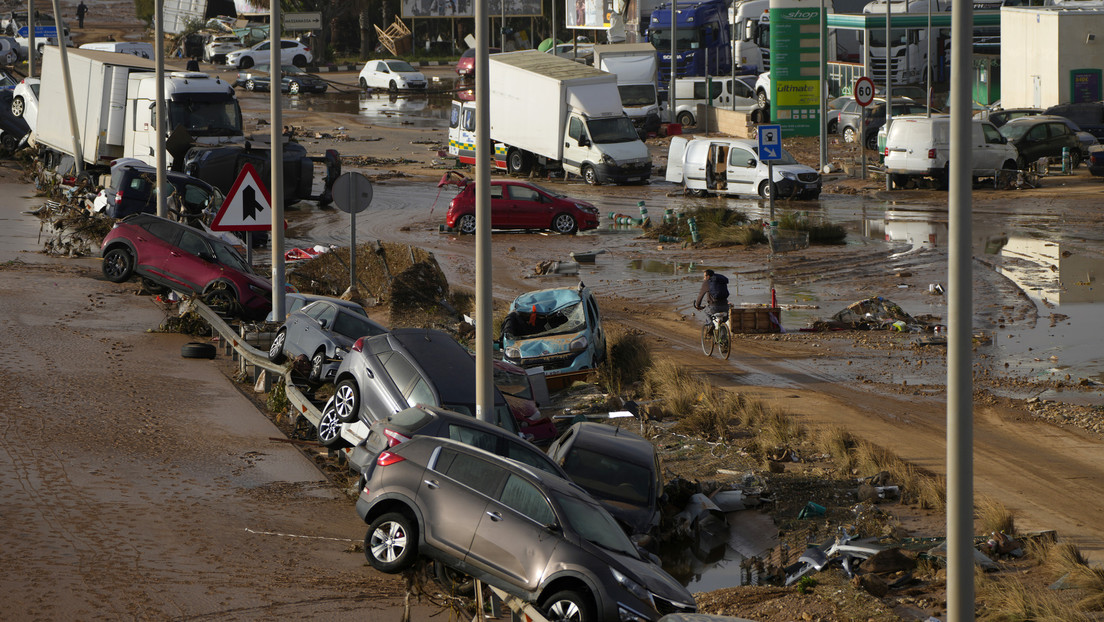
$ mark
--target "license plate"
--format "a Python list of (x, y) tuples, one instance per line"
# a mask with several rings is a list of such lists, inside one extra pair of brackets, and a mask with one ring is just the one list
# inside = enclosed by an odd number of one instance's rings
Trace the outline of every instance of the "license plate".
[(638, 177), (630, 177), (625, 180), (631, 182), (638, 181), (642, 178)]

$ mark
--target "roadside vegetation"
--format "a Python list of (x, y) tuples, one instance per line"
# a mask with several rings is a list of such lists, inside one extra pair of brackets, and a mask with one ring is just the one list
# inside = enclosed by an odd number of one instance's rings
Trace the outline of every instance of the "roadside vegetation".
[[(643, 236), (663, 241), (676, 241), (684, 243), (695, 243), (691, 222), (697, 229), (697, 243), (703, 247), (751, 246), (768, 243), (768, 224), (760, 220), (752, 221), (742, 212), (724, 207), (700, 206), (686, 213), (652, 216), (644, 229)], [(808, 232), (810, 244), (842, 244), (847, 236), (844, 226), (818, 219), (810, 218), (806, 212), (786, 211), (778, 219), (778, 230), (785, 232)]]

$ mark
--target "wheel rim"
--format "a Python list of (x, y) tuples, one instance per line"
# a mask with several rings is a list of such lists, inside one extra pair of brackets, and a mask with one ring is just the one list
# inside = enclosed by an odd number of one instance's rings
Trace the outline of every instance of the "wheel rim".
[(16, 116), (23, 116), (25, 107), (24, 106), (24, 100), (20, 97), (14, 99), (12, 103), (12, 113)]
[(765, 199), (770, 198), (771, 192), (771, 188), (772, 184), (768, 181), (761, 182), (759, 193), (760, 192), (761, 197)]
[(324, 352), (317, 352), (312, 359), (311, 378), (316, 381), (320, 379), (322, 375), (322, 371), (326, 358)]
[(269, 354), (269, 358), (276, 358), (281, 354), (286, 337), (286, 333), (281, 331), (276, 336), (270, 347)]
[(289, 86), (289, 92), (292, 94), (298, 94), (300, 91), (300, 87), (299, 83), (295, 82), (292, 82)]
[(380, 525), (373, 531), (370, 541), (370, 551), (375, 560), (385, 563), (392, 563), (405, 552), (407, 545), (407, 535), (401, 524), (390, 521)]
[(255, 85), (254, 81), (250, 80), (246, 82), (246, 89), (249, 91), (254, 91), (255, 89)]
[(680, 125), (689, 126), (693, 125), (693, 120), (692, 116), (686, 113), (679, 114), (679, 121)]
[(104, 262), (104, 270), (110, 278), (120, 278), (126, 273), (126, 260), (122, 253), (117, 251), (109, 254), (109, 257)]
[(557, 233), (567, 234), (574, 231), (575, 225), (574, 219), (570, 215), (564, 214), (559, 214), (554, 221), (553, 228)]
[(854, 142), (855, 136), (855, 131), (851, 128), (845, 128), (844, 133), (844, 140), (849, 143)]
[(340, 434), (341, 424), (333, 408), (329, 408), (323, 414), (318, 425), (318, 435), (321, 442), (326, 443), (336, 438)]
[(581, 620), (581, 611), (576, 603), (568, 600), (560, 600), (552, 603), (548, 609), (548, 613), (551, 619), (555, 621), (563, 621), (576, 622)]
[(346, 420), (350, 419), (356, 414), (354, 410), (356, 397), (352, 385), (344, 384), (337, 388), (334, 398), (334, 410), (339, 417)]
[(522, 158), (521, 154), (515, 151), (510, 154), (509, 161), (509, 168), (511, 173), (516, 173), (520, 171), (522, 166)]
[(219, 312), (228, 312), (232, 307), (235, 302), (228, 291), (222, 288), (210, 290), (206, 298), (208, 306)]
[(585, 182), (593, 186), (596, 182), (596, 173), (592, 167), (588, 166), (583, 170)]
[(476, 226), (476, 220), (473, 214), (465, 214), (460, 219), (459, 224), (459, 228), (462, 233), (470, 234), (475, 232)]

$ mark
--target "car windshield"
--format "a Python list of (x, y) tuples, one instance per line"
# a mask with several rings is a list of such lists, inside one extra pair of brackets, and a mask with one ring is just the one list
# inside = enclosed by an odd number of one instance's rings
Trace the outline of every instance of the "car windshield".
[(236, 100), (229, 98), (224, 100), (214, 101), (174, 100), (170, 101), (168, 116), (170, 128), (182, 125), (193, 135), (223, 136), (242, 136), (242, 118), (241, 111)]
[(619, 85), (618, 88), (623, 106), (628, 107), (635, 107), (656, 105), (656, 94), (654, 85), (648, 84), (642, 85)]
[(562, 511), (565, 528), (569, 529), (584, 539), (600, 547), (638, 559), (639, 555), (629, 538), (611, 515), (603, 508), (595, 503), (553, 492), (553, 497)]
[(354, 340), (362, 337), (382, 334), (382, 331), (370, 322), (359, 316), (343, 313), (338, 313), (334, 322), (333, 331)]
[[(568, 334), (582, 331), (587, 327), (583, 303), (579, 301), (546, 314), (543, 318), (537, 317), (537, 326), (544, 326), (545, 330), (535, 333), (528, 333), (523, 337), (526, 339), (543, 337), (560, 334)], [(529, 313), (523, 310), (520, 313), (523, 321), (527, 321)]]
[(617, 501), (636, 506), (649, 506), (653, 476), (650, 469), (606, 454), (576, 447), (569, 452), (561, 465), (576, 483), (599, 498)]
[(415, 68), (405, 61), (387, 61), (386, 65), (392, 72), (416, 72)]
[(284, 74), (298, 74), (305, 73), (297, 67), (293, 65), (282, 65), (281, 68)]
[[(700, 47), (700, 35), (698, 29), (682, 28), (678, 28), (676, 34), (678, 41), (678, 51), (679, 53)], [(650, 39), (654, 47), (658, 50), (670, 50), (671, 46), (671, 36), (669, 28), (657, 28), (650, 31)]]
[(533, 399), (531, 389), (527, 375), (522, 373), (515, 373), (508, 370), (494, 367), (494, 385), (503, 393), (526, 399)]
[(638, 134), (627, 116), (601, 119), (591, 119), (587, 123), (590, 135), (594, 143), (601, 144), (628, 142), (639, 140)]
[(998, 131), (1010, 141), (1016, 140), (1020, 138), (1029, 130), (1033, 127), (1033, 124), (1026, 123), (1020, 124), (1010, 122), (1000, 127)]
[[(779, 159), (775, 160), (773, 164), (789, 165), (800, 164), (789, 152), (784, 149), (781, 149)], [(758, 155), (758, 146), (751, 146), (752, 150)]]
[(234, 248), (223, 242), (219, 241), (210, 241), (213, 247), (219, 263), (235, 269), (241, 272), (252, 274), (253, 270), (249, 265)]

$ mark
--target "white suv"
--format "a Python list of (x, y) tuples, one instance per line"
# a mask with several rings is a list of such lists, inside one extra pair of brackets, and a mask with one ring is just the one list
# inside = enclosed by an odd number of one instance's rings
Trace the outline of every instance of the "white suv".
[[(904, 187), (911, 178), (932, 177), (940, 187), (945, 188), (948, 182), (950, 143), (950, 115), (941, 114), (932, 116), (910, 115), (893, 118), (886, 136), (884, 156), (885, 169), (895, 187)], [(971, 125), (970, 141), (973, 157), (973, 169), (971, 175), (975, 177), (993, 177), (1001, 169), (1016, 169), (1018, 152), (991, 123), (974, 119)]]

